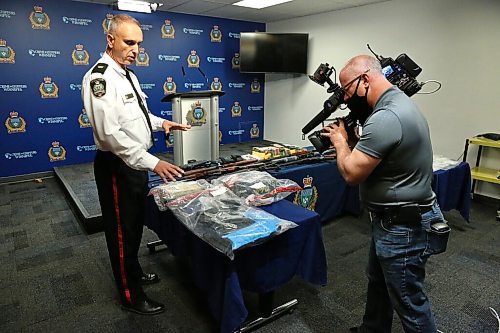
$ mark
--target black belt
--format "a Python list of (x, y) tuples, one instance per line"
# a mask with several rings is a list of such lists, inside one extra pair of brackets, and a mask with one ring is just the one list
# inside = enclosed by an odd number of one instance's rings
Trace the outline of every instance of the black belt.
[(422, 205), (412, 204), (414, 205), (394, 206), (389, 206), (374, 210), (370, 209), (370, 214), (372, 219), (377, 218), (387, 220), (394, 224), (413, 224), (411, 223), (419, 224), (421, 219), (421, 215), (429, 212), (433, 210), (433, 205)]

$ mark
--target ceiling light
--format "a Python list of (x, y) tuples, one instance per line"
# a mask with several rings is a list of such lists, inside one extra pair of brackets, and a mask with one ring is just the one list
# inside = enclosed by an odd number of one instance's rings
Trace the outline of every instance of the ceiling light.
[(118, 0), (117, 5), (119, 10), (131, 11), (138, 12), (147, 13), (151, 13), (152, 9), (150, 3), (145, 1), (123, 0)]
[(243, 7), (247, 7), (251, 8), (260, 9), (272, 6), (279, 4), (289, 2), (293, 0), (243, 0), (232, 4), (234, 5)]

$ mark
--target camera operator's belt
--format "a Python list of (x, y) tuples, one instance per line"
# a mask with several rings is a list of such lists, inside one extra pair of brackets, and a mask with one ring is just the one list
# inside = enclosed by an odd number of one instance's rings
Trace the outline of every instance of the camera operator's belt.
[(420, 216), (433, 210), (433, 204), (425, 205), (412, 204), (414, 205), (394, 206), (380, 207), (380, 209), (370, 209), (369, 212), (371, 220), (375, 218), (387, 220), (394, 224), (413, 224), (411, 223), (420, 224)]

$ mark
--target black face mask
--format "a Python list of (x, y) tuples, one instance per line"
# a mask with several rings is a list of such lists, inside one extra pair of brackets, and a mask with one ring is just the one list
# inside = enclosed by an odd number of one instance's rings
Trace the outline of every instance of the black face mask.
[(373, 111), (372, 107), (370, 107), (367, 101), (367, 95), (369, 87), (367, 88), (364, 96), (362, 97), (357, 94), (358, 88), (361, 81), (361, 76), (358, 81), (354, 95), (348, 100), (346, 104), (351, 111), (353, 115), (359, 122), (362, 127), (366, 121), (366, 119), (370, 116)]

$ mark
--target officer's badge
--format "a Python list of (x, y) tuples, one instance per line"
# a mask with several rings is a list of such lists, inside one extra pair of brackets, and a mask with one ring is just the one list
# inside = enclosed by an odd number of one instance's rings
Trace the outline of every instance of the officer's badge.
[(59, 141), (54, 141), (48, 151), (48, 155), (51, 162), (65, 160), (66, 152), (65, 148), (62, 145), (61, 147)]
[(317, 188), (314, 186), (312, 186), (313, 178), (309, 176), (303, 179), (303, 186), (304, 184), (303, 190), (296, 193), (294, 199), (294, 203), (303, 207), (309, 210), (314, 211), (315, 209), (315, 205), (317, 200), (318, 194)]
[(40, 84), (39, 89), (42, 98), (58, 98), (58, 88), (54, 81), (53, 83), (51, 77), (44, 77), (44, 82)]
[(0, 63), (15, 63), (15, 53), (13, 49), (11, 47), (7, 46), (6, 41), (2, 39), (0, 39)]
[(252, 128), (250, 128), (250, 137), (253, 138), (257, 138), (259, 137), (259, 133), (260, 131), (258, 127), (258, 125), (257, 123), (253, 123), (252, 126)]
[(170, 20), (166, 19), (168, 20), (165, 20), (165, 24), (163, 26), (162, 24), (161, 30), (162, 38), (166, 39), (167, 38), (174, 39), (175, 37), (175, 29)]
[(19, 112), (14, 111), (10, 112), (10, 117), (8, 117), (5, 123), (6, 128), (7, 126), (8, 134), (18, 133), (21, 133), (26, 131), (25, 126), (26, 128), (26, 123), (24, 119), (21, 117), (19, 117), (18, 113)]
[(76, 65), (88, 65), (89, 63), (89, 55), (88, 53), (81, 44), (77, 44), (75, 49), (73, 50), (72, 54), (73, 64)]
[(107, 15), (106, 13), (106, 18), (103, 20), (102, 25), (103, 30), (104, 34), (107, 34), (109, 30), (111, 20), (113, 17), (113, 15), (108, 13)]
[(201, 126), (205, 124), (206, 120), (207, 114), (200, 101), (197, 101), (197, 102), (191, 105), (191, 110), (186, 114), (187, 124), (188, 124), (192, 126)]
[(210, 86), (211, 90), (214, 91), (221, 91), (222, 89), (222, 83), (220, 82), (218, 77), (214, 77), (213, 81)]
[(188, 67), (199, 67), (200, 58), (199, 57), (196, 52), (196, 50), (191, 50), (190, 54), (187, 59)]
[(90, 122), (87, 114), (85, 110), (86, 109), (82, 109), (82, 111), (78, 117), (78, 121), (80, 128), (86, 128), (91, 127), (91, 123)]
[(149, 57), (147, 53), (145, 53), (145, 49), (143, 48), (139, 48), (139, 52), (136, 58), (136, 66), (149, 66)]
[(90, 83), (90, 85), (92, 92), (95, 97), (101, 97), (105, 95), (106, 91), (106, 81), (102, 78), (95, 78), (97, 79), (93, 79)]
[(222, 37), (222, 33), (219, 29), (218, 25), (214, 25), (213, 29), (211, 30), (210, 35), (211, 42), (221, 42)]
[(168, 76), (163, 86), (164, 91), (165, 95), (169, 94), (176, 93), (176, 85), (171, 76)]
[(29, 18), (32, 25), (32, 29), (39, 29), (50, 30), (50, 20), (49, 16), (45, 13), (43, 12), (42, 7), (38, 6), (34, 6), (34, 11), (30, 14)]
[(253, 93), (260, 93), (260, 84), (258, 80), (256, 79), (254, 79), (250, 86), (250, 92)]
[(231, 111), (232, 117), (240, 117), (242, 113), (242, 109), (238, 101), (235, 101), (233, 107), (232, 105)]
[(239, 53), (235, 53), (234, 56), (231, 61), (232, 67), (232, 69), (239, 69), (240, 67), (240, 55)]

